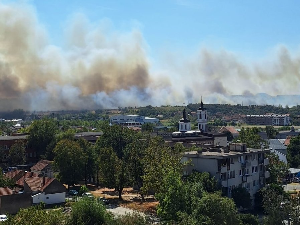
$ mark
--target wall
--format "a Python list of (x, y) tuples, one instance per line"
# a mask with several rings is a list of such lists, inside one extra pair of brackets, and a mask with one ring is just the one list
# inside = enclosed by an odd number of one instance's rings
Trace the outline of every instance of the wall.
[(214, 140), (214, 145), (217, 146), (218, 145), (223, 147), (227, 146), (227, 137), (226, 136), (222, 137), (216, 137), (215, 135)]
[(43, 192), (32, 196), (32, 200), (33, 204), (37, 204), (42, 202), (46, 204), (54, 204), (61, 203), (65, 202), (65, 192), (61, 193), (51, 194), (46, 194)]
[(21, 208), (26, 208), (31, 206), (32, 204), (32, 199), (30, 194), (28, 193), (25, 193), (21, 194), (17, 194), (1, 196), (0, 199), (0, 214), (16, 214), (20, 209)]

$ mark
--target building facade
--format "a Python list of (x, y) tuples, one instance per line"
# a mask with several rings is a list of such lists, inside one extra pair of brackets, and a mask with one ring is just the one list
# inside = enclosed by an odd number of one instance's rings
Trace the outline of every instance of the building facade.
[(280, 126), (287, 126), (291, 125), (289, 114), (285, 114), (281, 115), (277, 114), (270, 114), (266, 115), (247, 115), (245, 119), (246, 119), (246, 123), (250, 125), (263, 125)]
[(185, 167), (185, 174), (187, 175), (195, 170), (201, 172), (208, 172), (221, 184), (223, 193), (230, 197), (231, 197), (231, 191), (237, 187), (243, 187), (248, 190), (252, 198), (257, 191), (265, 185), (265, 181), (271, 174), (265, 169), (269, 162), (265, 155), (270, 151), (263, 149), (247, 149), (245, 144), (233, 144), (227, 149), (215, 148), (205, 149), (201, 152), (193, 151), (185, 153), (183, 159), (184, 162), (192, 161), (189, 165)]
[(112, 124), (116, 124), (132, 126), (137, 126), (141, 125), (145, 123), (151, 123), (155, 124), (159, 122), (159, 119), (155, 118), (153, 118), (137, 115), (115, 115), (110, 117), (110, 123)]

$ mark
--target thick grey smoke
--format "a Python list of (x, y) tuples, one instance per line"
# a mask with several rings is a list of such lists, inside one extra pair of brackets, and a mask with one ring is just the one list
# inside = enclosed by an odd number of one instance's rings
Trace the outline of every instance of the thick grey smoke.
[[(39, 22), (33, 8), (29, 5), (12, 5), (0, 3), (0, 110), (8, 110), (19, 108), (31, 110), (88, 109), (146, 105), (179, 104), (191, 102), (199, 102), (201, 94), (209, 103), (241, 103), (276, 104), (278, 100), (266, 95), (254, 95), (263, 92), (271, 95), (284, 94), (298, 94), (300, 85), (300, 55), (294, 55), (284, 46), (279, 47), (274, 54), (274, 58), (258, 62), (245, 63), (239, 56), (224, 50), (216, 52), (206, 49), (199, 50), (195, 55), (187, 56), (181, 54), (169, 53), (162, 59), (160, 69), (153, 70), (147, 55), (145, 42), (141, 33), (136, 28), (126, 33), (121, 33), (113, 30), (103, 21), (98, 24), (93, 24), (83, 15), (75, 15), (65, 27), (66, 47), (62, 48), (50, 44), (47, 36), (47, 32)], [(297, 104), (299, 99), (295, 97), (293, 101), (285, 104)], [(246, 97), (230, 95), (246, 94)]]

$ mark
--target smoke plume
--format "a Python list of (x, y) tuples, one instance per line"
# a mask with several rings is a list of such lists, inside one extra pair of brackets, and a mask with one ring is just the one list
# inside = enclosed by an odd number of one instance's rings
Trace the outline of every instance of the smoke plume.
[[(191, 56), (184, 56), (180, 54), (172, 53), (172, 57), (163, 57), (160, 69), (153, 70), (146, 50), (146, 42), (138, 29), (133, 29), (124, 34), (110, 28), (103, 21), (96, 25), (92, 23), (83, 15), (75, 15), (68, 23), (65, 28), (66, 44), (64, 48), (52, 45), (49, 42), (46, 29), (38, 21), (35, 11), (30, 5), (6, 4), (0, 3), (0, 110), (9, 110), (19, 108), (30, 110), (92, 109), (101, 108), (112, 108), (120, 106), (131, 106), (173, 104), (179, 104), (191, 102), (199, 102), (201, 94), (208, 103), (213, 103), (276, 104), (278, 99), (256, 94), (264, 92), (273, 95), (283, 95), (298, 94), (300, 85), (300, 55), (294, 55), (284, 46), (277, 47), (272, 58), (257, 62), (243, 62), (240, 56), (224, 50), (218, 51), (202, 48)], [(296, 97), (286, 104), (297, 104), (300, 98)], [(242, 94), (246, 96), (236, 96)]]

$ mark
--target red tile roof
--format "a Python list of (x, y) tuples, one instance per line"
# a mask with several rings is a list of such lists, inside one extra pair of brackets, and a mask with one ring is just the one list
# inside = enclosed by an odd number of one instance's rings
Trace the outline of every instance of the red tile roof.
[(284, 145), (287, 146), (290, 144), (291, 136), (288, 136), (284, 142)]
[(5, 177), (10, 179), (14, 179), (17, 175), (20, 175), (18, 174), (24, 171), (20, 170), (13, 170), (15, 171), (10, 171), (4, 174)]
[(33, 172), (28, 172), (23, 175), (25, 176), (22, 176), (18, 181), (17, 179), (16, 184), (20, 186), (24, 186), (24, 179), (27, 179), (33, 177), (38, 177), (38, 174)]
[[(41, 177), (31, 177), (26, 179), (25, 180), (25, 181), (31, 190), (32, 191), (44, 191), (45, 188), (50, 184), (51, 184), (52, 181), (56, 179), (55, 178)], [(43, 184), (43, 179), (45, 179), (45, 180)]]
[(52, 161), (46, 160), (40, 160), (38, 163), (31, 167), (31, 171), (41, 171), (47, 166), (50, 164), (52, 164)]
[(0, 196), (8, 195), (12, 195), (13, 193), (13, 191), (7, 187), (3, 188), (0, 188)]

